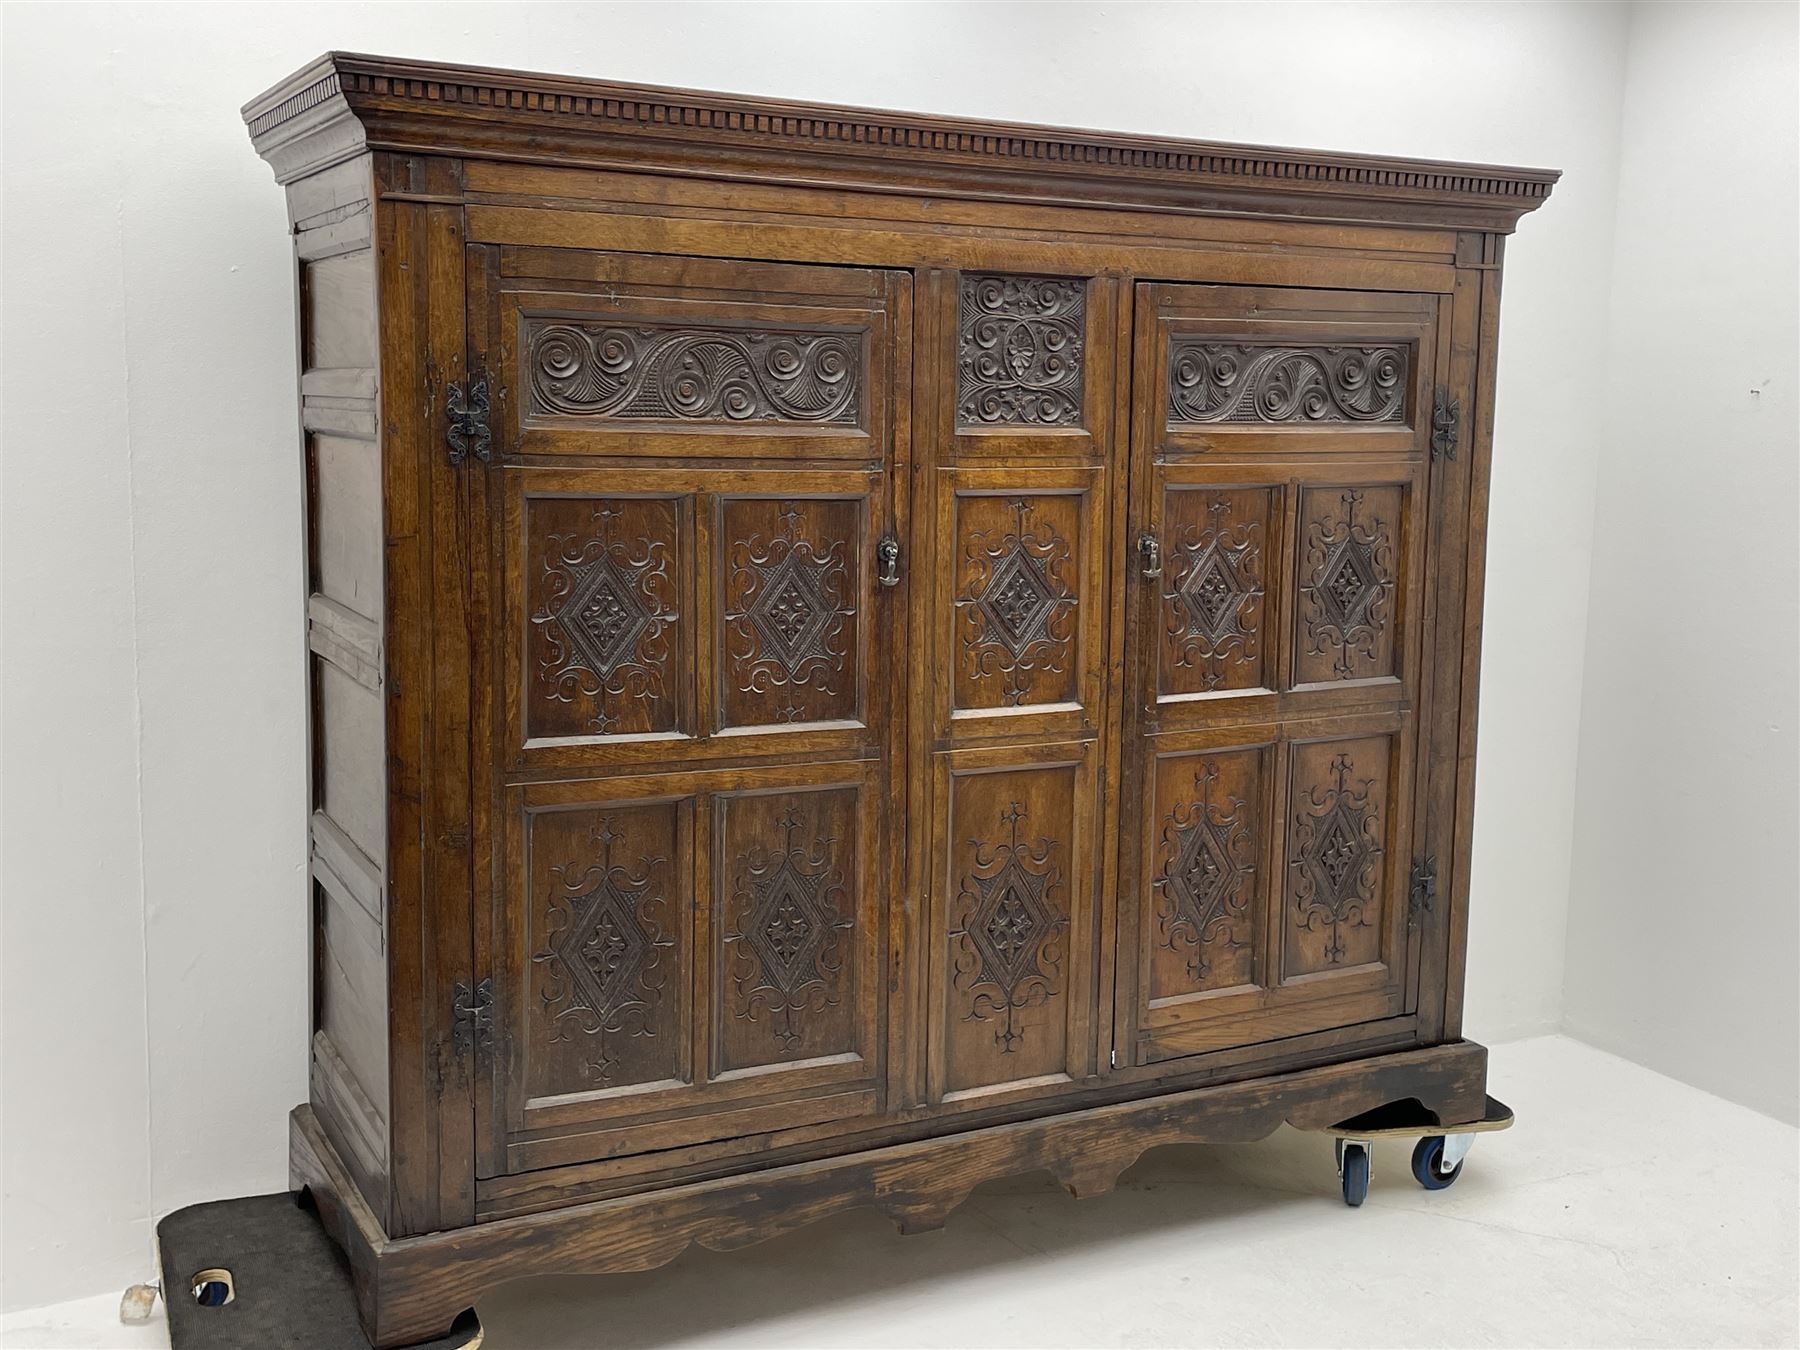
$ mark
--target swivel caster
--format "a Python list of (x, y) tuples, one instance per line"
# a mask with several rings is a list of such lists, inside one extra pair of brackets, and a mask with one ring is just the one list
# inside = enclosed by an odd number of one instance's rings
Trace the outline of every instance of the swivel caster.
[(1449, 1136), (1425, 1136), (1420, 1139), (1412, 1154), (1411, 1169), (1415, 1178), (1423, 1188), (1434, 1191), (1449, 1188), (1459, 1177), (1467, 1154), (1474, 1141), (1474, 1134), (1460, 1134)]
[(1372, 1159), (1369, 1145), (1363, 1141), (1340, 1139), (1337, 1143), (1337, 1160), (1344, 1201), (1349, 1207), (1360, 1207), (1366, 1198), (1370, 1180)]

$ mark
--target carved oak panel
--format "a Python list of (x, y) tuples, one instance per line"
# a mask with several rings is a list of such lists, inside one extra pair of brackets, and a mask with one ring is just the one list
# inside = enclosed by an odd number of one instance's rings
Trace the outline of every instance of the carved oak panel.
[(1264, 751), (1252, 748), (1167, 756), (1156, 763), (1154, 871), (1151, 876), (1151, 924), (1147, 933), (1148, 996), (1151, 1001), (1256, 984), (1267, 892)]
[(528, 497), (524, 526), (525, 699), (527, 736), (536, 738), (676, 731), (681, 725), (681, 673), (685, 667), (685, 629), (679, 574), (682, 543), (678, 502), (664, 498)]
[(1230, 342), (1199, 336), (1179, 336), (1170, 340), (1167, 415), (1169, 426), (1239, 423), (1404, 424), (1410, 376), (1410, 346), (1402, 344), (1344, 346)]
[(1161, 624), (1159, 647), (1159, 691), (1167, 696), (1271, 687), (1275, 651), (1269, 622), (1274, 612), (1270, 592), (1279, 571), (1279, 559), (1273, 552), (1279, 505), (1276, 490), (1265, 488), (1178, 488), (1164, 492), (1162, 519), (1163, 563)]
[(1302, 492), (1298, 520), (1299, 571), (1297, 589), (1294, 682), (1299, 685), (1397, 675), (1396, 630), (1404, 489), (1397, 485), (1374, 486), (1308, 488)]
[(1086, 283), (1080, 280), (997, 274), (964, 274), (960, 284), (957, 367), (957, 423), (959, 427), (1073, 427), (1081, 425), (1083, 413)]
[(525, 321), (525, 383), (531, 413), (621, 421), (858, 426), (862, 419), (866, 360), (863, 333), (655, 322), (640, 318), (625, 322), (533, 315)]
[(957, 709), (1010, 708), (1075, 700), (1079, 683), (1078, 645), (1082, 502), (1075, 494), (1002, 496), (970, 494), (956, 498), (953, 705)]
[(863, 1051), (858, 1035), (858, 983), (865, 947), (878, 938), (861, 914), (856, 788), (728, 797), (722, 805), (717, 862), (721, 900), (715, 963), (715, 1071), (728, 1071)]
[(678, 841), (680, 803), (656, 803), (534, 813), (528, 820), (528, 868), (525, 876), (528, 966), (525, 1016), (518, 1049), (527, 1100), (688, 1079), (686, 989), (688, 909)]
[(946, 1086), (951, 1092), (1062, 1072), (1068, 1057), (1068, 1022), (1075, 943), (1071, 928), (1075, 890), (1087, 861), (1075, 849), (1074, 818), (1077, 777), (1074, 766), (1034, 767), (955, 775), (947, 827), (944, 936), (947, 963)]
[(865, 548), (862, 504), (851, 499), (731, 499), (723, 504), (718, 535), (718, 572), (723, 591), (720, 621), (719, 699), (723, 726), (743, 726), (857, 719), (862, 693), (861, 646)]
[(1379, 736), (1297, 745), (1292, 751), (1284, 854), (1283, 910), (1284, 978), (1350, 969), (1382, 960), (1388, 869), (1403, 862), (1387, 857), (1392, 796), (1390, 788), (1391, 737)]

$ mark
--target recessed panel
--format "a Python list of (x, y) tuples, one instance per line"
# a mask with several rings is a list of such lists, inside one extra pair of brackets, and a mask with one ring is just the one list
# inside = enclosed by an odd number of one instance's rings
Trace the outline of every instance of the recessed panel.
[(1389, 868), (1404, 864), (1387, 856), (1392, 804), (1390, 793), (1392, 737), (1376, 737), (1302, 744), (1292, 747), (1286, 831), (1283, 932), (1283, 978), (1343, 972), (1382, 961)]
[(1272, 589), (1278, 574), (1278, 560), (1271, 552), (1278, 519), (1279, 489), (1180, 487), (1167, 490), (1163, 499), (1163, 587), (1159, 639), (1159, 692), (1164, 695), (1208, 694), (1271, 687), (1275, 651), (1269, 622), (1274, 612)]
[(1169, 342), (1167, 419), (1170, 429), (1225, 424), (1297, 424), (1350, 426), (1406, 423), (1412, 345), (1408, 343), (1340, 345), (1238, 342), (1197, 335), (1176, 334)]
[(957, 709), (997, 709), (1072, 702), (1078, 695), (1082, 497), (1076, 494), (968, 495), (956, 497), (953, 539), (955, 562), (953, 706)]
[(527, 817), (525, 918), (526, 990), (518, 1054), (528, 1102), (572, 1094), (601, 1094), (642, 1084), (687, 1080), (687, 972), (691, 898), (683, 858), (681, 819), (686, 803), (665, 802), (643, 805), (610, 805), (533, 813)]
[(715, 1072), (782, 1065), (863, 1051), (858, 1035), (859, 980), (869, 945), (879, 940), (860, 919), (857, 788), (843, 788), (729, 797), (721, 801), (717, 861), (721, 899), (715, 939), (716, 1029)]
[(1266, 893), (1266, 789), (1263, 748), (1253, 748), (1160, 757), (1155, 768), (1152, 924), (1147, 934), (1148, 994), (1151, 1002), (1249, 986), (1257, 982)]
[(709, 324), (638, 317), (623, 319), (528, 314), (523, 318), (524, 380), (530, 416), (624, 421), (844, 427), (861, 427), (866, 396), (866, 334), (860, 331)]
[(721, 586), (719, 692), (723, 726), (734, 727), (858, 719), (861, 714), (861, 641), (864, 599), (864, 504), (856, 499), (734, 499), (723, 502), (717, 540), (722, 555), (718, 565)]
[(677, 501), (667, 498), (527, 497), (524, 518), (524, 695), (528, 738), (583, 737), (668, 732), (682, 729), (681, 677), (686, 667), (684, 606), (680, 583), (681, 521)]
[(1076, 767), (1072, 765), (952, 774), (947, 829), (945, 943), (948, 975), (945, 1025), (946, 1088), (952, 1092), (1064, 1072), (1068, 1056), (1067, 1031), (1071, 983), (1072, 909), (1078, 871), (1087, 861), (1073, 855)]
[(1294, 684), (1305, 685), (1398, 676), (1397, 635), (1404, 490), (1400, 485), (1310, 487), (1301, 492), (1298, 523), (1298, 554), (1295, 617)]
[(957, 370), (957, 426), (963, 429), (999, 428), (1078, 427), (1083, 424), (1086, 303), (1085, 280), (1000, 274), (964, 274), (960, 281)]

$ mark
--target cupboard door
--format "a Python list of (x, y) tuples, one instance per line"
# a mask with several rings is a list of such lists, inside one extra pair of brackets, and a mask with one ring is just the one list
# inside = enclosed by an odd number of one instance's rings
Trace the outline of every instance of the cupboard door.
[(908, 326), (908, 281), (885, 273), (560, 251), (471, 249), (477, 361), (489, 371), (497, 423), (485, 502), (490, 534), (477, 734), (477, 850), (478, 972), (493, 980), (495, 1040), (478, 1134), (481, 1176), (622, 1156), (877, 1113), (886, 1097), (887, 957), (898, 872), (896, 693), (886, 665), (903, 625), (905, 590), (882, 551), (903, 523), (891, 394)]
[(1134, 349), (1134, 485), (1130, 513), (1137, 568), (1127, 584), (1132, 703), (1128, 716), (1121, 865), (1120, 1041), (1138, 1064), (1369, 1024), (1389, 1024), (1414, 1011), (1418, 954), (1408, 907), (1414, 821), (1422, 801), (1418, 763), (1433, 378), (1439, 363), (1439, 297), (1237, 287), (1140, 285)]
[(1105, 758), (1113, 749), (1109, 651), (1116, 634), (1113, 547), (1120, 475), (1112, 454), (1120, 289), (1114, 279), (995, 273), (930, 273), (925, 294), (932, 332), (917, 408), (928, 435), (931, 509), (920, 513), (914, 716), (925, 758), (911, 813), (926, 906), (924, 1099), (932, 1103), (975, 1108), (1055, 1094), (1100, 1072), (1098, 998), (1107, 956), (1100, 939), (1105, 876)]

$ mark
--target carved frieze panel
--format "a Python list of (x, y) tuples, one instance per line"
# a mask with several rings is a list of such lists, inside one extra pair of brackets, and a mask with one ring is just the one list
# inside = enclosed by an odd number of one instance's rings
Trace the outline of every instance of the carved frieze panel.
[(679, 727), (679, 675), (683, 667), (679, 577), (680, 519), (676, 502), (669, 498), (527, 498), (524, 546), (527, 734), (534, 737), (572, 737), (667, 731)]
[(525, 327), (524, 385), (532, 414), (623, 421), (860, 426), (866, 397), (864, 335), (856, 332), (662, 323), (639, 319), (625, 322), (528, 315)]
[(1081, 426), (1083, 408), (1086, 283), (1080, 280), (999, 274), (964, 274), (961, 280), (958, 335), (957, 421), (960, 428)]
[(1152, 880), (1154, 927), (1150, 935), (1150, 995), (1153, 999), (1248, 985), (1254, 981), (1260, 917), (1263, 794), (1262, 751), (1236, 750), (1165, 758), (1157, 763), (1155, 869)]
[(1390, 741), (1386, 737), (1300, 745), (1293, 751), (1286, 855), (1285, 977), (1343, 969), (1379, 961), (1386, 877)]
[(1015, 707), (1075, 700), (1077, 690), (1078, 556), (1081, 499), (1073, 495), (994, 496), (970, 495), (957, 497), (954, 701), (958, 709)]
[(864, 553), (860, 502), (840, 499), (734, 499), (724, 503), (718, 537), (722, 555), (722, 652), (719, 695), (725, 726), (785, 724), (856, 718), (859, 711), (859, 633)]
[(1180, 489), (1165, 493), (1162, 527), (1163, 551), (1162, 623), (1159, 686), (1163, 694), (1192, 694), (1267, 687), (1267, 582), (1273, 495), (1270, 489)]
[(523, 1054), (530, 1097), (606, 1089), (684, 1077), (682, 997), (685, 925), (676, 873), (677, 805), (665, 804), (541, 813), (529, 819), (529, 993)]
[(727, 1070), (816, 1058), (860, 1049), (856, 1043), (857, 946), (870, 937), (857, 931), (856, 791), (843, 789), (729, 798), (723, 811), (719, 857), (723, 872), (721, 995), (716, 1015), (719, 1069)]
[(1355, 488), (1307, 489), (1302, 495), (1299, 523), (1301, 553), (1294, 677), (1299, 684), (1394, 675), (1398, 543), (1404, 492), (1398, 485)]
[(1410, 353), (1409, 345), (1317, 346), (1224, 342), (1208, 338), (1177, 335), (1170, 340), (1167, 415), (1169, 426), (1228, 424), (1390, 424), (1406, 422)]

